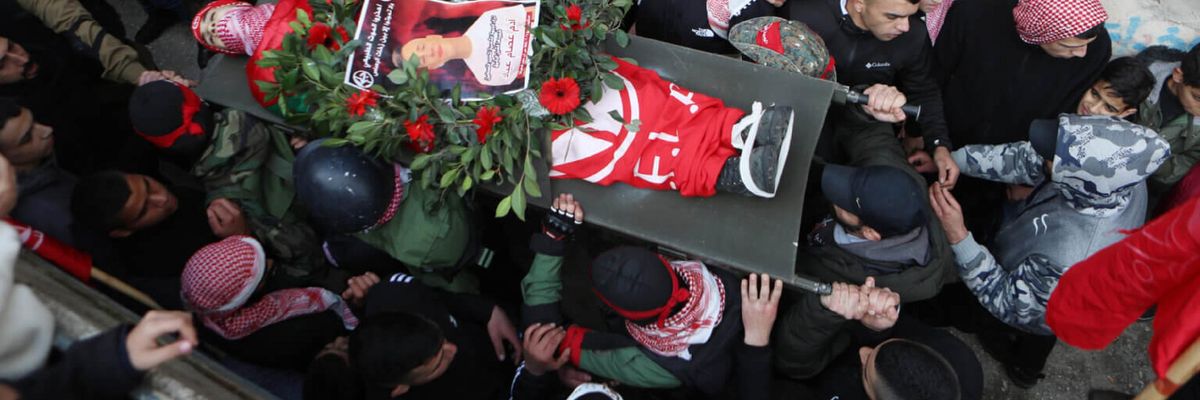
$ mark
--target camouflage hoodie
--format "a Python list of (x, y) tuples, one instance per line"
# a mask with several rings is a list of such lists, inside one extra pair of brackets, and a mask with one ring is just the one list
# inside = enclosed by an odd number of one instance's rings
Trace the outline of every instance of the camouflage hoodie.
[(1002, 225), (990, 250), (978, 244), (971, 235), (953, 246), (962, 279), (991, 313), (1008, 324), (1032, 333), (1048, 335), (1052, 333), (1044, 321), (1046, 303), (1061, 276), (1072, 265), (1104, 247), (1121, 239), (1120, 230), (1136, 228), (1144, 222), (1146, 199), (1145, 181), (1170, 155), (1169, 145), (1152, 130), (1115, 118), (1064, 114), (1059, 116), (1059, 131), (1051, 175), (1047, 182), (1042, 158), (1028, 141), (997, 145), (969, 145), (952, 154), (964, 174), (997, 182), (1036, 185), (1035, 191), (1020, 204), (1019, 211)]

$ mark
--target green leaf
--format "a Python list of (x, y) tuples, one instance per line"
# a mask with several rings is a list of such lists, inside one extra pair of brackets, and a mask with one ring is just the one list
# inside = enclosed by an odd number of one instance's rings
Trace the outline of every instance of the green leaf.
[(489, 169), (485, 171), (480, 175), (480, 180), (483, 181), (490, 181), (495, 175), (496, 171), (494, 170)]
[(473, 180), (470, 176), (466, 176), (462, 182), (460, 192), (465, 192), (471, 189), (473, 185)]
[(613, 110), (608, 113), (609, 116), (613, 119), (619, 122), (624, 123), (626, 122), (621, 114), (617, 110)]
[[(307, 11), (301, 8), (297, 8), (297, 20), (305, 26), (303, 27), (307, 27), (312, 25), (311, 19)], [(296, 32), (300, 32), (303, 30), (296, 30)]]
[(541, 197), (541, 193), (540, 188), (535, 175), (526, 175), (524, 182), (523, 181), (524, 191), (530, 196), (536, 198)]
[(497, 206), (495, 214), (495, 218), (500, 218), (506, 216), (509, 212), (511, 207), (512, 199), (512, 195), (502, 198)]
[(631, 133), (635, 133), (639, 131), (640, 127), (640, 120), (636, 120), (624, 125), (625, 129)]
[(358, 121), (351, 125), (347, 132), (348, 135), (360, 135), (365, 136), (367, 133), (377, 129), (381, 123), (377, 121)]
[(520, 188), (515, 188), (511, 195), (512, 199), (511, 207), (515, 214), (520, 220), (524, 221), (524, 213), (526, 204), (525, 201), (525, 195), (524, 191)]
[(410, 165), (411, 170), (421, 170), (426, 168), (433, 157), (428, 154), (417, 154)]
[(305, 32), (305, 30), (300, 22), (296, 21), (291, 21), (288, 25), (293, 31), (294, 32), (298, 33)]
[[(485, 146), (480, 150), (480, 160), (483, 168), (486, 169), (491, 170), (493, 167), (492, 151)], [(487, 178), (483, 180), (488, 180)]]
[(560, 46), (547, 35), (545, 31), (541, 31), (538, 36), (543, 45), (550, 48), (556, 48)]
[(317, 46), (313, 53), (313, 57), (319, 62), (323, 64), (329, 64), (334, 63), (335, 59), (332, 52), (328, 48), (324, 46)]
[(320, 73), (315, 62), (310, 59), (305, 59), (305, 61), (301, 64), (304, 74), (310, 79), (314, 81), (320, 81)]
[(452, 169), (442, 174), (439, 184), (439, 188), (447, 188), (454, 183), (458, 176), (460, 169)]
[(619, 67), (619, 65), (609, 57), (605, 56), (601, 56), (595, 59), (597, 66), (605, 70), (612, 71)]
[(624, 89), (624, 85), (623, 81), (619, 77), (614, 74), (610, 73), (602, 73), (601, 75), (605, 85), (610, 88), (615, 90), (619, 90)]

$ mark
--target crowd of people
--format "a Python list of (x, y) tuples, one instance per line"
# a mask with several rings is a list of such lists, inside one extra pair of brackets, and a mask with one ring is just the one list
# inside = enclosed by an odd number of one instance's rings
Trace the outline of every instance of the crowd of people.
[[(11, 280), (20, 240), (10, 224), (0, 224), (0, 399), (125, 397), (146, 371), (181, 355), (201, 351), (280, 397), (324, 399), (391, 398), (480, 399), (977, 399), (985, 397), (980, 357), (994, 357), (1013, 386), (1032, 388), (1046, 375), (1048, 357), (1058, 341), (1046, 320), (1049, 299), (1066, 270), (1200, 192), (1200, 44), (1188, 49), (1151, 48), (1133, 57), (1114, 58), (1100, 0), (661, 0), (636, 2), (624, 22), (629, 33), (782, 69), (836, 81), (868, 96), (866, 105), (831, 106), (815, 151), (794, 273), (832, 284), (828, 294), (786, 290), (780, 277), (740, 273), (696, 260), (670, 259), (645, 244), (585, 224), (588, 199), (561, 192), (528, 222), (492, 217), (496, 198), (448, 196), (415, 183), (407, 165), (382, 163), (354, 146), (335, 147), (196, 95), (194, 81), (156, 66), (144, 45), (175, 22), (188, 22), (203, 47), (235, 56), (253, 55), (270, 8), (237, 1), (145, 1), (150, 19), (132, 41), (105, 0), (20, 0), (0, 5), (0, 213), (90, 255), (92, 264), (139, 289), (168, 311), (150, 310), (136, 326), (122, 326), (58, 352), (50, 349), (54, 318), (34, 293)], [(134, 311), (151, 308), (112, 289), (97, 287)], [(767, 187), (777, 185), (783, 159), (764, 164)], [(948, 330), (975, 335), (987, 354), (978, 354)], [(724, 169), (705, 192), (738, 192), (729, 188)], [(732, 143), (752, 142), (730, 119)], [(920, 117), (907, 118), (902, 106), (921, 105)], [(1196, 393), (1191, 383), (1176, 396)]]

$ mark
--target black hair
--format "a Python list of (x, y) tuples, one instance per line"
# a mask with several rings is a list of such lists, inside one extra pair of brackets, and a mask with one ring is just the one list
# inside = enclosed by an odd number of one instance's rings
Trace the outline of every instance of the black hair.
[(104, 234), (123, 227), (119, 215), (131, 194), (123, 172), (114, 170), (106, 170), (83, 177), (74, 188), (71, 198), (71, 212), (75, 222), (86, 228), (96, 230)]
[(1200, 87), (1200, 43), (1199, 43), (1188, 51), (1182, 60), (1180, 68), (1182, 71), (1184, 84), (1191, 87)]
[(1078, 39), (1089, 40), (1098, 37), (1101, 32), (1103, 28), (1103, 22), (1102, 22), (1083, 32), (1074, 37)]
[(1143, 62), (1132, 57), (1127, 56), (1114, 59), (1109, 62), (1102, 71), (1099, 79), (1108, 83), (1111, 90), (1117, 93), (1127, 107), (1138, 107), (1149, 95), (1156, 83), (1155, 78)]
[(351, 367), (343, 357), (332, 353), (327, 353), (319, 356), (310, 363), (303, 384), (302, 395), (303, 399), (323, 399), (344, 400), (359, 399), (363, 398), (363, 391)]
[(10, 119), (19, 116), (22, 108), (15, 98), (9, 97), (0, 97), (0, 128)]
[(901, 339), (886, 342), (877, 348), (874, 358), (874, 367), (877, 379), (874, 384), (877, 396), (880, 400), (904, 400), (933, 399), (956, 400), (961, 397), (960, 386), (957, 375), (947, 360), (930, 348), (914, 341)]
[(410, 383), (410, 373), (439, 352), (445, 339), (440, 328), (433, 322), (422, 316), (407, 312), (392, 312), (370, 316), (363, 320), (350, 338), (349, 352), (355, 372), (369, 386), (390, 388), (400, 384)]

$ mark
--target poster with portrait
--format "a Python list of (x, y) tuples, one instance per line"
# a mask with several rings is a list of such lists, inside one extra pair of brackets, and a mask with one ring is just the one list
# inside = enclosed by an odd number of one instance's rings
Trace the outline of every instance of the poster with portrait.
[(528, 86), (533, 37), (532, 32), (538, 21), (539, 0), (480, 0), (461, 2), (451, 2), (432, 0), (366, 0), (363, 5), (355, 38), (363, 43), (350, 57), (344, 83), (357, 88), (366, 89), (377, 83), (390, 90), (397, 86), (386, 76), (414, 55), (418, 57), (422, 68), (429, 71), (431, 82), (443, 90), (446, 97), (456, 85), (461, 85), (461, 98), (466, 101), (477, 100), (496, 95), (514, 93)]

